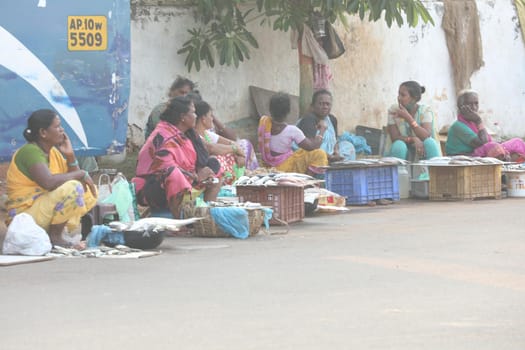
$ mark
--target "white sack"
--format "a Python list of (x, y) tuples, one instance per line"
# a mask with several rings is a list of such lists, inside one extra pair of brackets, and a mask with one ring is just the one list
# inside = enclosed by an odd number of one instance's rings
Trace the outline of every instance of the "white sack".
[(26, 255), (37, 256), (44, 255), (50, 252), (52, 248), (49, 236), (44, 229), (37, 225), (31, 215), (24, 213), (20, 213), (14, 217), (7, 230), (3, 245), (3, 254), (10, 255)]

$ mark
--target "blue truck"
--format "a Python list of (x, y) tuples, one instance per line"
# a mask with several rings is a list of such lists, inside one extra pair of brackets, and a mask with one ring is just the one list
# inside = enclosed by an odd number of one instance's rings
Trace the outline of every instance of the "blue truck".
[(83, 156), (92, 156), (122, 153), (126, 143), (130, 82), (130, 0), (98, 0), (82, 1), (60, 0), (2, 0), (0, 4), (0, 161), (8, 161), (15, 151), (26, 142), (22, 135), (31, 111), (43, 108), (53, 109), (58, 113), (78, 155)]

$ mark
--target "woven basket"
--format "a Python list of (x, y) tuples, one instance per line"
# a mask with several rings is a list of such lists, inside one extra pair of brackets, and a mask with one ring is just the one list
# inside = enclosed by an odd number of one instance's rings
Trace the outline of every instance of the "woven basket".
[[(204, 219), (194, 222), (192, 233), (194, 236), (205, 237), (233, 237), (231, 235), (222, 231), (212, 218), (208, 207), (199, 207), (195, 208), (190, 206), (185, 206), (183, 209), (184, 218), (201, 217)], [(249, 232), (249, 236), (256, 235), (260, 229), (264, 219), (264, 213), (262, 209), (258, 208), (244, 208), (248, 211)]]

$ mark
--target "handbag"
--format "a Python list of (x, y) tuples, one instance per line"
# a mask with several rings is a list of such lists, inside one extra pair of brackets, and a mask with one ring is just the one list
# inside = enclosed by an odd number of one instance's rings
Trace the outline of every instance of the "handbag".
[(323, 47), (329, 59), (334, 59), (339, 57), (345, 52), (345, 48), (340, 38), (334, 28), (329, 21), (326, 21), (325, 26), (325, 31), (326, 35), (323, 40)]

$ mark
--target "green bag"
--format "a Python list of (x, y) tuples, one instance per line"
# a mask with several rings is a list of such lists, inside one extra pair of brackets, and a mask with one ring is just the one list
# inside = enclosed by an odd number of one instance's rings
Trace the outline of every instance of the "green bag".
[(122, 173), (118, 173), (113, 180), (111, 184), (111, 194), (100, 202), (105, 203), (114, 204), (119, 216), (119, 221), (126, 223), (135, 221), (137, 211), (135, 194), (132, 192), (132, 188), (125, 177)]

